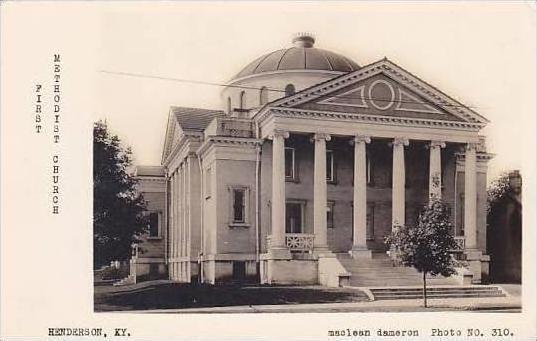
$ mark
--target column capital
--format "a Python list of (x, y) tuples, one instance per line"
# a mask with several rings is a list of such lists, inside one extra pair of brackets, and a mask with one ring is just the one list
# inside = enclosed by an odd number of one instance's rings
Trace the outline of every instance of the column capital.
[(327, 133), (316, 133), (312, 136), (311, 140), (313, 141), (320, 140), (330, 141), (331, 139), (331, 135)]
[(446, 147), (446, 143), (444, 141), (432, 140), (431, 142), (430, 140), (429, 146), (430, 148), (434, 148), (438, 147), (440, 148), (444, 148)]
[(364, 143), (368, 144), (371, 142), (371, 138), (370, 136), (360, 135), (355, 135), (351, 141), (350, 142), (351, 145), (353, 145), (356, 143)]
[(408, 138), (400, 137), (395, 137), (391, 143), (391, 144), (395, 146), (395, 145), (399, 145), (408, 146), (409, 144), (409, 140)]
[(467, 151), (472, 151), (470, 150), (476, 151), (478, 147), (479, 144), (477, 143), (468, 143), (464, 146), (464, 150)]
[(289, 138), (290, 134), (289, 131), (284, 130), (280, 129), (274, 129), (270, 135), (269, 134), (268, 139), (273, 140), (275, 136), (276, 137), (282, 137), (285, 139)]

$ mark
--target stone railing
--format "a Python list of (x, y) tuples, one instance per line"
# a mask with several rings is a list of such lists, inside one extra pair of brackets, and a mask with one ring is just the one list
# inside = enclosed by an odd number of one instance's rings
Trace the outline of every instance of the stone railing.
[(465, 237), (463, 236), (455, 236), (454, 238), (457, 245), (456, 249), (452, 251), (457, 252), (463, 252), (465, 248)]
[(312, 251), (314, 243), (314, 234), (292, 233), (286, 233), (285, 236), (285, 245), (292, 251)]
[[(285, 246), (291, 251), (297, 251), (306, 252), (313, 251), (314, 241), (314, 234), (294, 233), (285, 233)], [(270, 249), (271, 245), (271, 235), (267, 235), (267, 245)]]
[(228, 118), (218, 117), (217, 120), (217, 135), (225, 136), (250, 138), (253, 137), (253, 125), (252, 121), (247, 119)]

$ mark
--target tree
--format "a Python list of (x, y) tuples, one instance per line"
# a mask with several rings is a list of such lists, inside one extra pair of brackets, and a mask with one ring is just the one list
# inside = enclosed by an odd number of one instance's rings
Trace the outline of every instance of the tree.
[(456, 249), (457, 245), (452, 234), (453, 228), (447, 205), (439, 200), (434, 200), (427, 204), (423, 209), (419, 216), (416, 226), (412, 227), (401, 226), (397, 228), (386, 238), (386, 242), (395, 253), (397, 259), (405, 266), (411, 266), (417, 269), (423, 276), (423, 287), (424, 307), (427, 307), (427, 294), (426, 277), (428, 274), (435, 275), (441, 275), (447, 277), (455, 273), (455, 262), (449, 252)]
[[(516, 197), (520, 195), (521, 179), (518, 171), (513, 171), (509, 173), (503, 173), (491, 182), (487, 190), (487, 205), (488, 221), (493, 221), (499, 208), (504, 206), (509, 199)], [(514, 184), (516, 179), (520, 180), (518, 184)]]
[(131, 165), (131, 150), (122, 146), (119, 137), (110, 133), (105, 122), (99, 121), (94, 123), (93, 140), (93, 159), (94, 199), (93, 217), (94, 227), (94, 269), (115, 260), (127, 260), (130, 256), (132, 243), (139, 242), (139, 236), (147, 230), (147, 220), (144, 214), (146, 206), (142, 196), (135, 190), (136, 180), (129, 172)]

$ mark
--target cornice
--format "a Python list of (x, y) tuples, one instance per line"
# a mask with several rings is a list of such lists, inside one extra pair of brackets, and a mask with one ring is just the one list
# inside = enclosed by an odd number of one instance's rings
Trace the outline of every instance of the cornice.
[(188, 147), (189, 142), (201, 142), (203, 137), (203, 133), (199, 132), (183, 131), (183, 134), (179, 140), (174, 144), (170, 153), (166, 157), (163, 163), (164, 167), (168, 165), (174, 157), (181, 153), (181, 151)]
[(366, 123), (376, 124), (421, 127), (442, 128), (475, 131), (479, 131), (484, 125), (480, 123), (473, 123), (458, 121), (451, 121), (427, 119), (402, 117), (375, 115), (342, 112), (322, 111), (313, 110), (286, 108), (272, 108), (263, 114), (259, 119), (260, 124), (271, 115), (278, 117), (290, 117), (316, 119), (334, 119), (344, 121), (358, 121)]
[[(492, 159), (497, 155), (493, 153), (482, 152), (478, 152), (477, 151), (476, 156), (477, 161), (487, 162), (488, 161)], [(461, 152), (456, 152), (455, 154), (457, 161), (465, 161), (465, 153)]]
[(209, 136), (205, 141), (198, 149), (196, 152), (197, 155), (201, 157), (210, 147), (216, 145), (239, 146), (256, 146), (262, 143), (261, 139), (249, 138), (232, 137), (224, 136)]

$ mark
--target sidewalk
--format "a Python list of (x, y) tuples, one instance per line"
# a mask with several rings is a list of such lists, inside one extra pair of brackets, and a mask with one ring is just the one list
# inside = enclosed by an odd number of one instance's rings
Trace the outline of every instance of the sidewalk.
[(520, 311), (521, 305), (520, 297), (510, 296), (511, 297), (479, 298), (463, 298), (441, 299), (432, 299), (428, 300), (428, 308), (423, 308), (423, 299), (384, 300), (365, 302), (342, 303), (301, 304), (285, 305), (262, 305), (201, 308), (148, 310), (138, 311), (128, 311), (128, 313), (314, 313), (337, 312), (405, 312), (428, 311), (463, 311), (500, 310), (503, 312), (516, 312)]

